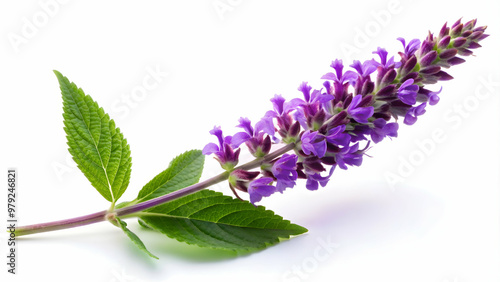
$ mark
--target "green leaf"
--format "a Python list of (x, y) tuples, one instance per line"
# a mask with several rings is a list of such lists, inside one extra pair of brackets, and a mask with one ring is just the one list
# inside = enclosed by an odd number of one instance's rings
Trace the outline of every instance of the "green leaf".
[(63, 98), (64, 122), (70, 153), (80, 169), (91, 183), (103, 197), (114, 204), (125, 191), (129, 183), (131, 168), (130, 148), (119, 129), (115, 127), (115, 123), (93, 99), (65, 77), (59, 71), (54, 71), (58, 79)]
[(143, 187), (139, 193), (137, 198), (133, 203), (141, 202), (164, 195), (183, 188), (197, 183), (201, 176), (203, 170), (204, 160), (204, 156), (200, 150), (190, 150), (178, 156), (172, 160), (168, 168), (159, 174)]
[(134, 243), (138, 248), (146, 253), (151, 257), (158, 259), (155, 255), (148, 251), (144, 244), (136, 234), (131, 231), (127, 228), (127, 223), (118, 218), (116, 218), (117, 222), (120, 227), (125, 233)]
[(143, 220), (139, 219), (138, 218), (138, 222), (141, 227), (147, 230), (154, 230), (154, 229), (147, 225)]
[(179, 241), (200, 246), (220, 249), (233, 250), (238, 252), (259, 250), (279, 242), (281, 238), (288, 238), (292, 235), (298, 235), (308, 231), (303, 227), (293, 224), (261, 206), (257, 208), (248, 202), (234, 199), (221, 193), (209, 190), (203, 190), (147, 210), (140, 214), (140, 219), (144, 221), (145, 225)]

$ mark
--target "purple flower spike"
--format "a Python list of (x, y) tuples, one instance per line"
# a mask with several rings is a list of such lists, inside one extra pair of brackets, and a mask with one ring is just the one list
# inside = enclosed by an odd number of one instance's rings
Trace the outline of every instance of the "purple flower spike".
[[(465, 61), (462, 57), (471, 55), (474, 49), (481, 47), (480, 42), (488, 36), (485, 32), (486, 26), (476, 27), (476, 19), (463, 24), (459, 21), (449, 27), (445, 24), (437, 36), (431, 33), (423, 40), (414, 39), (409, 42), (399, 38), (404, 50), (398, 52), (400, 59), (396, 61), (384, 48), (378, 47), (370, 61), (353, 61), (348, 71), (341, 60), (333, 60), (330, 66), (333, 70), (323, 76), (323, 88), (316, 89), (303, 81), (298, 88), (300, 97), (287, 100), (277, 94), (271, 99), (272, 107), (261, 120), (253, 124), (246, 118), (239, 118), (239, 132), (232, 136), (224, 137), (219, 126), (209, 132), (216, 136), (219, 142), (206, 144), (202, 152), (206, 155), (213, 154), (229, 175), (228, 180), (231, 189), (239, 199), (236, 190), (249, 192), (250, 203), (254, 204), (276, 192), (283, 193), (286, 189), (295, 187), (298, 178), (305, 179), (307, 190), (316, 190), (326, 185), (336, 167), (345, 170), (352, 166), (360, 166), (371, 143), (378, 143), (385, 139), (398, 136), (399, 125), (396, 121), (403, 119), (404, 124), (413, 125), (426, 111), (426, 106), (438, 104), (440, 91), (427, 90), (428, 85), (453, 78), (447, 71), (450, 67)], [(237, 168), (240, 147), (244, 143), (255, 159)], [(273, 141), (284, 146), (270, 153)], [(361, 144), (367, 144), (363, 149)]]
[(334, 171), (336, 166), (334, 165), (333, 165), (330, 170), (329, 174), (328, 175), (323, 177), (318, 173), (307, 175), (306, 188), (309, 190), (313, 191), (318, 189), (320, 184), (323, 187), (325, 187), (329, 181)]
[(402, 83), (398, 90), (398, 98), (404, 103), (410, 105), (414, 105), (416, 102), (417, 95), (419, 88), (419, 86), (415, 84), (413, 79), (408, 79)]
[(264, 178), (257, 179), (251, 182), (250, 183), (248, 187), (248, 191), (250, 198), (250, 202), (255, 205), (255, 203), (261, 201), (262, 197), (267, 197), (271, 195), (276, 191), (276, 187), (269, 185), (273, 182), (273, 178), (269, 177), (262, 177)]
[(318, 132), (311, 132), (312, 131), (308, 130), (303, 133), (301, 140), (302, 151), (307, 155), (310, 155), (311, 153), (320, 158), (324, 156), (326, 152), (326, 142), (323, 136), (318, 136)]
[(424, 114), (426, 112), (425, 107), (426, 107), (426, 103), (422, 103), (422, 104), (416, 107), (412, 107), (412, 108), (408, 110), (407, 114), (406, 114), (404, 119), (404, 123), (408, 125), (412, 125), (417, 121), (417, 117)]
[(271, 171), (276, 179), (277, 179), (276, 190), (281, 193), (287, 188), (292, 188), (295, 186), (295, 182), (298, 176), (297, 169), (297, 162), (298, 156), (294, 155), (285, 154), (272, 165)]
[(347, 110), (348, 113), (356, 122), (361, 123), (368, 123), (368, 119), (372, 116), (374, 112), (374, 108), (372, 107), (358, 107), (362, 99), (362, 95), (356, 95), (352, 100)]

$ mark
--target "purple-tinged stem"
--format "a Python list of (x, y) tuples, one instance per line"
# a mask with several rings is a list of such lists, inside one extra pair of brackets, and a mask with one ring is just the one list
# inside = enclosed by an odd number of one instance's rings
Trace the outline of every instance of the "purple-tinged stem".
[(16, 237), (26, 235), (37, 233), (59, 230), (82, 226), (99, 222), (105, 221), (108, 212), (109, 211), (105, 210), (100, 212), (74, 218), (57, 221), (37, 224), (29, 225), (16, 228), (15, 233)]
[(118, 217), (128, 215), (145, 210), (164, 203), (174, 200), (201, 190), (223, 181), (227, 179), (229, 175), (229, 172), (225, 172), (206, 180), (184, 188), (170, 193), (153, 199), (130, 206), (118, 209), (114, 211)]
[[(17, 228), (15, 232), (16, 236), (20, 236), (51, 231), (66, 229), (77, 227), (100, 222), (105, 221), (115, 216), (122, 217), (120, 216), (130, 215), (153, 207), (179, 198), (193, 193), (209, 187), (213, 185), (226, 180), (229, 176), (229, 172), (226, 171), (216, 176), (206, 180), (162, 196), (143, 202), (111, 211), (107, 210), (79, 217), (51, 222), (30, 225)], [(234, 169), (244, 169), (246, 170), (258, 167), (264, 163), (270, 161), (294, 148), (296, 144), (292, 143), (286, 145), (271, 153), (261, 158), (251, 161)]]

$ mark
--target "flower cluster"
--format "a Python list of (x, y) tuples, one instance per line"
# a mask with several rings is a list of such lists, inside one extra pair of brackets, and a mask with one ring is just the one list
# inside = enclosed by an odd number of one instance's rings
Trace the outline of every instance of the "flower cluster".
[[(249, 193), (250, 200), (253, 204), (276, 192), (282, 193), (285, 189), (294, 187), (298, 178), (306, 179), (306, 189), (317, 190), (320, 184), (323, 188), (328, 182), (336, 167), (344, 170), (351, 166), (360, 166), (371, 141), (377, 143), (388, 137), (397, 137), (398, 119), (403, 117), (403, 124), (413, 125), (419, 116), (425, 113), (427, 104), (434, 105), (439, 101), (439, 91), (431, 91), (425, 86), (453, 78), (442, 69), (465, 62), (460, 56), (472, 55), (471, 49), (480, 47), (478, 42), (489, 36), (484, 33), (486, 27), (475, 27), (476, 19), (464, 24), (459, 20), (450, 27), (445, 24), (436, 37), (430, 33), (424, 41), (414, 39), (407, 43), (403, 38), (397, 38), (403, 44), (403, 51), (399, 52), (400, 60), (396, 61), (393, 56), (389, 58), (388, 53), (385, 49), (379, 48), (374, 53), (378, 58), (363, 62), (355, 61), (349, 66), (353, 69), (344, 71), (344, 63), (340, 60), (333, 61), (330, 67), (334, 70), (321, 77), (325, 80), (321, 89), (314, 89), (304, 81), (298, 88), (303, 97), (286, 101), (281, 95), (276, 95), (271, 100), (273, 107), (253, 128), (248, 118), (241, 118), (238, 126), (244, 130), (232, 136), (223, 137), (222, 132), (218, 126), (210, 132), (219, 139), (219, 145), (212, 143), (205, 146), (203, 153), (208, 156), (213, 153), (223, 168), (230, 173), (228, 181), (233, 192), (237, 195), (235, 189)], [(244, 142), (255, 159), (252, 167), (246, 165), (237, 167), (240, 147)], [(294, 154), (271, 154), (272, 142), (285, 144)], [(259, 167), (259, 171), (250, 170)], [(372, 81), (372, 73), (376, 73)]]

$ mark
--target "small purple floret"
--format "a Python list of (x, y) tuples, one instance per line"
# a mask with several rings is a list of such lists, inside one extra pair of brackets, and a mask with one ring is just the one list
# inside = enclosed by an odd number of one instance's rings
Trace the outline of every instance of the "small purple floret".
[(387, 123), (384, 119), (380, 118), (373, 122), (374, 126), (375, 126), (371, 131), (370, 135), (373, 142), (377, 143), (383, 140), (386, 136), (393, 137), (397, 137), (397, 131), (399, 126), (396, 122), (391, 123)]
[(262, 197), (267, 197), (271, 195), (276, 191), (276, 187), (269, 185), (273, 182), (273, 178), (269, 177), (264, 177), (255, 180), (251, 182), (250, 183), (248, 187), (248, 191), (250, 198), (250, 202), (255, 205), (255, 203), (261, 201)]
[(352, 100), (347, 110), (348, 114), (351, 115), (354, 120), (360, 123), (368, 123), (368, 119), (372, 116), (374, 112), (374, 108), (372, 107), (358, 107), (362, 99), (362, 95), (356, 95)]
[(324, 156), (326, 152), (326, 142), (323, 136), (319, 135), (318, 136), (318, 132), (311, 132), (312, 131), (308, 130), (303, 133), (301, 140), (302, 151), (307, 155), (310, 155), (311, 153), (316, 156), (320, 158)]
[(202, 154), (207, 155), (214, 154), (216, 158), (224, 169), (232, 169), (238, 162), (239, 155), (240, 149), (234, 150), (238, 146), (231, 145), (232, 137), (228, 136), (224, 137), (221, 129), (219, 126), (215, 126), (210, 132), (210, 133), (218, 138), (219, 144), (211, 143), (207, 144), (202, 151)]
[(331, 66), (335, 71), (335, 73), (331, 73), (331, 72), (324, 75), (321, 79), (333, 80), (337, 83), (342, 85), (346, 82), (352, 83), (356, 80), (358, 76), (359, 75), (352, 71), (347, 71), (343, 74), (343, 65), (342, 60), (338, 60), (333, 61), (331, 65)]
[(291, 188), (295, 186), (295, 182), (298, 176), (297, 169), (297, 159), (298, 159), (297, 155), (285, 154), (272, 165), (271, 171), (276, 179), (277, 179), (276, 190), (281, 193), (287, 188)]
[(344, 133), (346, 127), (345, 125), (341, 125), (334, 128), (328, 131), (328, 135), (326, 137), (327, 142), (337, 145), (344, 146), (348, 146), (351, 140), (351, 135), (347, 134), (349, 133)]
[(409, 105), (413, 105), (416, 103), (417, 95), (419, 88), (419, 86), (415, 84), (413, 79), (408, 79), (402, 83), (398, 90), (398, 98), (404, 103)]
[(362, 153), (358, 152), (359, 150), (359, 143), (357, 143), (350, 147), (348, 147), (342, 148), (340, 152), (336, 154), (336, 161), (338, 165), (340, 168), (345, 170), (347, 169), (347, 165), (354, 166), (360, 166), (362, 162)]
[(329, 174), (328, 175), (323, 177), (318, 173), (312, 174), (307, 176), (306, 187), (309, 190), (313, 191), (318, 189), (320, 184), (323, 187), (325, 187), (329, 181), (333, 173), (336, 166), (334, 165), (333, 165), (330, 170)]
[(426, 103), (422, 103), (422, 104), (416, 107), (411, 107), (413, 108), (409, 109), (405, 116), (404, 121), (404, 123), (408, 125), (412, 125), (417, 121), (417, 117), (424, 114), (426, 112), (425, 107), (426, 107)]
[(402, 43), (404, 48), (405, 54), (407, 57), (408, 58), (410, 57), (417, 51), (420, 46), (421, 42), (419, 39), (414, 39), (409, 42), (407, 46), (404, 38), (398, 38), (398, 40)]

